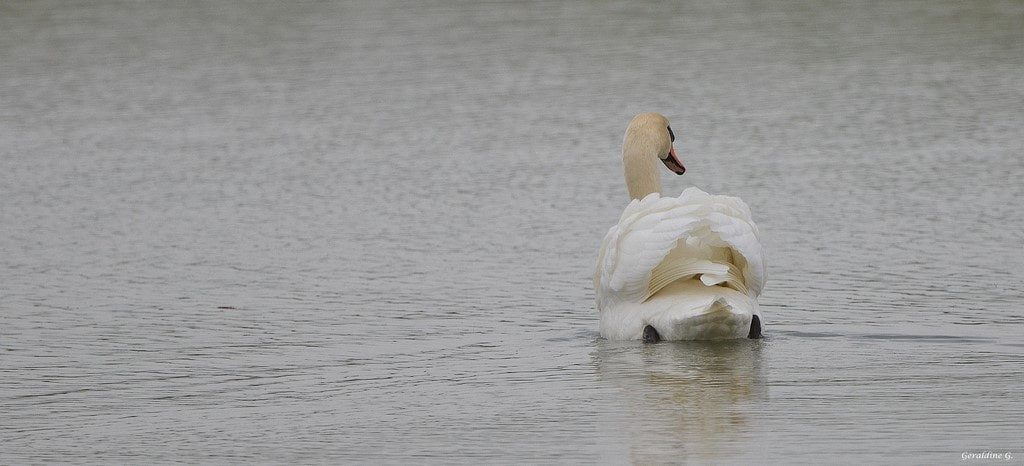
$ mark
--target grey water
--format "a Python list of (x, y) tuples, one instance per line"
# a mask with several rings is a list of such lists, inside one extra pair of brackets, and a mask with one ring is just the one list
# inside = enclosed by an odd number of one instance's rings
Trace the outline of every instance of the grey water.
[[(309, 463), (377, 464), (961, 463), (985, 452), (1024, 459), (1024, 248), (1024, 1), (589, 1), (106, 1), (15, 0), (0, 3), (0, 464)], [(598, 245), (627, 202), (619, 161), (622, 132), (634, 113), (658, 111), (670, 118), (687, 174), (662, 177), (668, 195), (690, 186), (741, 197), (751, 206), (766, 250), (769, 279), (761, 300), (767, 338), (755, 341), (644, 344), (600, 339), (591, 280)]]

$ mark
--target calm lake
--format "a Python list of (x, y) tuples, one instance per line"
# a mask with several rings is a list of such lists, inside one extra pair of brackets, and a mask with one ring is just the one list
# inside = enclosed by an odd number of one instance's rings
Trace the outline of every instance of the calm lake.
[[(14, 1), (0, 2), (0, 463), (657, 464), (1024, 463), (1024, 76), (1024, 1), (494, 1)], [(644, 344), (600, 339), (591, 278), (601, 240), (628, 202), (620, 166), (621, 137), (632, 115), (655, 110), (670, 118), (686, 176), (663, 175), (663, 188), (674, 196), (689, 186), (745, 199), (761, 229), (769, 278), (761, 302), (767, 338), (732, 342)]]

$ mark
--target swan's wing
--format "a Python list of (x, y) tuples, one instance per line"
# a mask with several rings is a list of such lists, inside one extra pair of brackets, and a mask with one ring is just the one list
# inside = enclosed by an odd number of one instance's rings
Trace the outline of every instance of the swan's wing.
[[(712, 239), (717, 245), (728, 246), (734, 252), (733, 263), (742, 273), (745, 284), (749, 291), (747, 294), (753, 297), (759, 296), (766, 280), (766, 273), (763, 249), (758, 228), (752, 218), (750, 210), (746, 203), (737, 197), (719, 195), (709, 196), (712, 200), (711, 211), (707, 213), (706, 226), (717, 235), (717, 239)], [(686, 195), (685, 190), (680, 199)]]
[[(733, 268), (742, 275), (742, 288), (752, 296), (757, 296), (763, 287), (764, 279), (763, 256), (756, 226), (750, 218), (749, 207), (737, 198), (726, 196), (712, 196), (696, 188), (689, 188), (677, 198), (663, 198), (656, 194), (631, 202), (616, 225), (610, 228), (603, 241), (594, 278), (599, 309), (610, 299), (618, 301), (642, 301), (671, 281), (687, 275), (703, 274), (705, 283), (715, 282), (717, 276), (724, 282)], [(699, 253), (714, 248), (731, 248), (731, 264), (713, 263)]]

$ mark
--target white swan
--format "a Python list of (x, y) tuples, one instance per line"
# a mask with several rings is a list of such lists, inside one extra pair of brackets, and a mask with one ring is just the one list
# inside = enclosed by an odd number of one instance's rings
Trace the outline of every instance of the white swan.
[(626, 183), (632, 200), (616, 225), (610, 228), (602, 243), (594, 276), (597, 306), (600, 313), (600, 332), (604, 338), (618, 340), (642, 339), (646, 341), (745, 338), (760, 338), (763, 322), (757, 300), (767, 277), (758, 230), (745, 203), (737, 197), (712, 195), (693, 187), (685, 189), (678, 198), (661, 196), (657, 160), (661, 161), (672, 171), (681, 175), (686, 170), (673, 149), (674, 136), (666, 118), (658, 113), (644, 113), (633, 118), (626, 131), (623, 144), (623, 160)]

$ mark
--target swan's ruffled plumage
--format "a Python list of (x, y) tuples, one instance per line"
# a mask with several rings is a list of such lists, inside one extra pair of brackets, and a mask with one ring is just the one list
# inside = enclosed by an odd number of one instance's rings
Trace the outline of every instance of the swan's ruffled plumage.
[(610, 228), (602, 243), (594, 276), (597, 305), (601, 313), (601, 332), (604, 337), (614, 339), (638, 339), (645, 325), (654, 325), (663, 339), (696, 339), (737, 338), (746, 336), (753, 315), (761, 316), (756, 300), (765, 284), (765, 265), (758, 231), (748, 207), (740, 198), (709, 194), (697, 188), (688, 188), (678, 197), (662, 197), (657, 192), (632, 201), (626, 208), (617, 224)]

